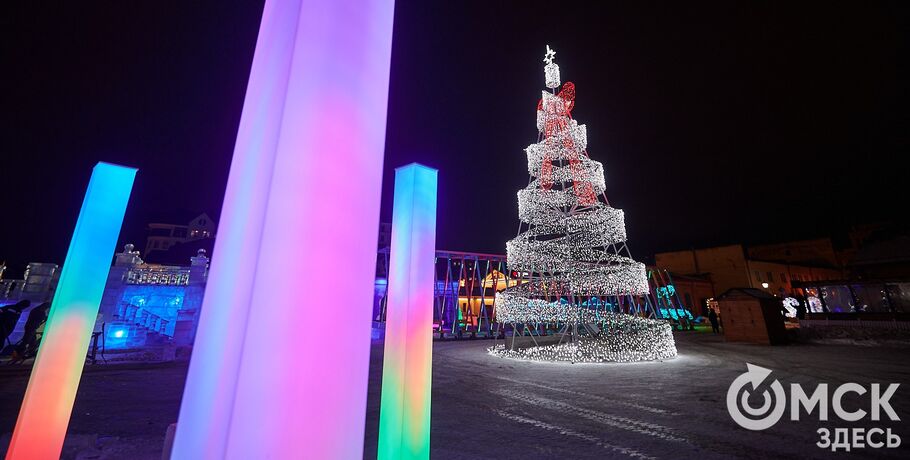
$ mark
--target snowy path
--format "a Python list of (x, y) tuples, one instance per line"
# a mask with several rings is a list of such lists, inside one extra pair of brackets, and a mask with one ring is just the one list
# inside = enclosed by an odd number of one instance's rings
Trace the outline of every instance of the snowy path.
[[(861, 383), (902, 383), (890, 402), (903, 421), (880, 424), (898, 432), (904, 440), (900, 450), (862, 449), (849, 454), (869, 458), (910, 458), (910, 349), (834, 345), (769, 347), (724, 343), (721, 338), (703, 333), (677, 334), (680, 358), (661, 363), (594, 365), (551, 364), (506, 360), (486, 354), (490, 341), (438, 342), (434, 346), (431, 450), (433, 459), (537, 459), (670, 458), (674, 459), (769, 458), (806, 459), (844, 457), (816, 447), (817, 427), (853, 427), (843, 422), (825, 424), (805, 419), (801, 422), (782, 421), (764, 432), (750, 432), (735, 425), (726, 411), (725, 395), (730, 382), (745, 371), (746, 362), (773, 369), (772, 376), (785, 384), (802, 383), (811, 391), (819, 381), (834, 386), (850, 381)], [(83, 375), (70, 427), (65, 458), (132, 459), (159, 459), (165, 428), (176, 419), (186, 368), (185, 362), (155, 365), (94, 366)], [(0, 453), (5, 449), (28, 378), (28, 370), (4, 367), (0, 369)], [(364, 458), (374, 459), (379, 412), (381, 346), (373, 346)], [(857, 405), (848, 401), (848, 410)]]
[[(837, 455), (815, 446), (817, 427), (864, 426), (841, 423), (819, 424), (818, 420), (784, 421), (763, 432), (753, 432), (737, 427), (727, 413), (724, 397), (732, 380), (745, 371), (746, 361), (775, 370), (772, 375), (787, 386), (792, 382), (813, 386), (822, 381), (834, 386), (844, 382), (910, 383), (910, 350), (863, 347), (794, 345), (785, 347), (767, 347), (724, 343), (720, 338), (701, 333), (686, 333), (678, 337), (681, 354), (677, 359), (659, 363), (588, 365), (533, 363), (501, 359), (484, 354), (488, 341), (437, 343), (434, 349), (434, 369), (431, 449), (434, 459), (581, 458), (828, 458)], [(910, 417), (910, 385), (902, 386), (891, 401), (898, 415)], [(867, 449), (851, 452), (866, 457), (907, 458), (905, 446), (898, 450)], [(889, 426), (910, 440), (910, 433), (901, 422), (888, 422), (882, 426)], [(371, 389), (371, 410), (376, 411), (378, 388)], [(368, 435), (367, 448), (370, 453), (375, 439)], [(368, 424), (368, 434), (376, 422), (372, 419)]]

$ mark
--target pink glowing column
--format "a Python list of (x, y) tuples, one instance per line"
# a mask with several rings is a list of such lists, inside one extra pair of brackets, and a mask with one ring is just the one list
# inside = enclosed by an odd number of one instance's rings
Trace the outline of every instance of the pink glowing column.
[(33, 367), (28, 385), (7, 455), (8, 460), (39, 460), (59, 458), (84, 364), (88, 347), (111, 265), (112, 258), (137, 169), (99, 162), (93, 170), (49, 313), (40, 348)]
[(392, 0), (268, 0), (265, 5), (197, 334), (171, 458), (362, 458), (371, 317), (392, 34), (393, 4)]
[(396, 169), (395, 181), (386, 328), (385, 335), (378, 456), (379, 460), (414, 459), (429, 459), (432, 348), (432, 336), (435, 269), (435, 248), (437, 193), (437, 171), (417, 163)]

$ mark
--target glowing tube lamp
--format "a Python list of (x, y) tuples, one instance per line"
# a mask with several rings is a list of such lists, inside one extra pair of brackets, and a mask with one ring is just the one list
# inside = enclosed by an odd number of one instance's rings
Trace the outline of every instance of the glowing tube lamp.
[(394, 2), (389, 0), (268, 0), (265, 4), (226, 191), (171, 457), (175, 459), (230, 458), (362, 458), (383, 153), (384, 149)]
[(137, 169), (99, 162), (93, 170), (52, 303), (40, 347), (34, 364), (7, 455), (8, 460), (38, 460), (59, 458), (92, 333), (110, 268), (112, 259)]
[(429, 459), (432, 348), (437, 192), (437, 171), (417, 163), (396, 169), (395, 178), (386, 325), (383, 364), (378, 455), (379, 460)]

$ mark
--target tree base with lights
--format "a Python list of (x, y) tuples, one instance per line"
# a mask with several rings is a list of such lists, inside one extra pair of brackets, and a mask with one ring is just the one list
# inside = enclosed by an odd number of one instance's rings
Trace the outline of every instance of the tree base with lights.
[(509, 269), (520, 274), (517, 284), (497, 293), (494, 304), (495, 315), (503, 330), (512, 326), (505, 343), (488, 348), (496, 356), (542, 361), (592, 362), (628, 362), (674, 358), (677, 353), (671, 327), (666, 321), (648, 318), (640, 299), (649, 293), (645, 265), (632, 259), (627, 246), (623, 211), (610, 206), (605, 194), (604, 164), (593, 160), (587, 154), (587, 130), (573, 119), (571, 113), (575, 103), (575, 85), (569, 81), (561, 85), (559, 67), (552, 61), (556, 53), (547, 46), (544, 69), (547, 91), (543, 91), (537, 107), (538, 142), (526, 148), (530, 179), (527, 187), (518, 192), (520, 226), (518, 235), (506, 244)]
[[(638, 317), (623, 313), (601, 313), (600, 317), (589, 323), (584, 324), (585, 332), (577, 337), (554, 344), (544, 344), (542, 340), (528, 347), (510, 346), (509, 342), (488, 348), (490, 353), (501, 357), (539, 361), (585, 363), (618, 362), (632, 362), (668, 359), (676, 357), (677, 353), (671, 327), (664, 321)], [(562, 334), (571, 335), (568, 331)]]

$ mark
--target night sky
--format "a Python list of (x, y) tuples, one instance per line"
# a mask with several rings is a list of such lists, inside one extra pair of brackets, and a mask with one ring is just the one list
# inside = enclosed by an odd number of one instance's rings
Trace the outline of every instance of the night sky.
[[(801, 2), (629, 2), (598, 6), (548, 2), (398, 1), (396, 7), (383, 197), (383, 220), (390, 221), (393, 168), (416, 160), (440, 169), (439, 249), (503, 253), (505, 241), (518, 231), (516, 191), (528, 183), (524, 147), (536, 141), (535, 106), (543, 86), (542, 60), (546, 43), (555, 49), (564, 80), (577, 84), (576, 120), (588, 125), (589, 155), (605, 164), (608, 196), (612, 204), (625, 210), (632, 255), (644, 260), (657, 251), (741, 242), (754, 243), (832, 235), (857, 223), (903, 219), (908, 197), (904, 156), (908, 153), (908, 2), (805, 3)], [(118, 247), (128, 241), (144, 248), (146, 223), (177, 208), (219, 214), (262, 8), (261, 2), (83, 2), (61, 5), (5, 4), (0, 11), (2, 135), (0, 139), (0, 258), (18, 275), (29, 260), (62, 263), (92, 165), (101, 160), (140, 168)]]

